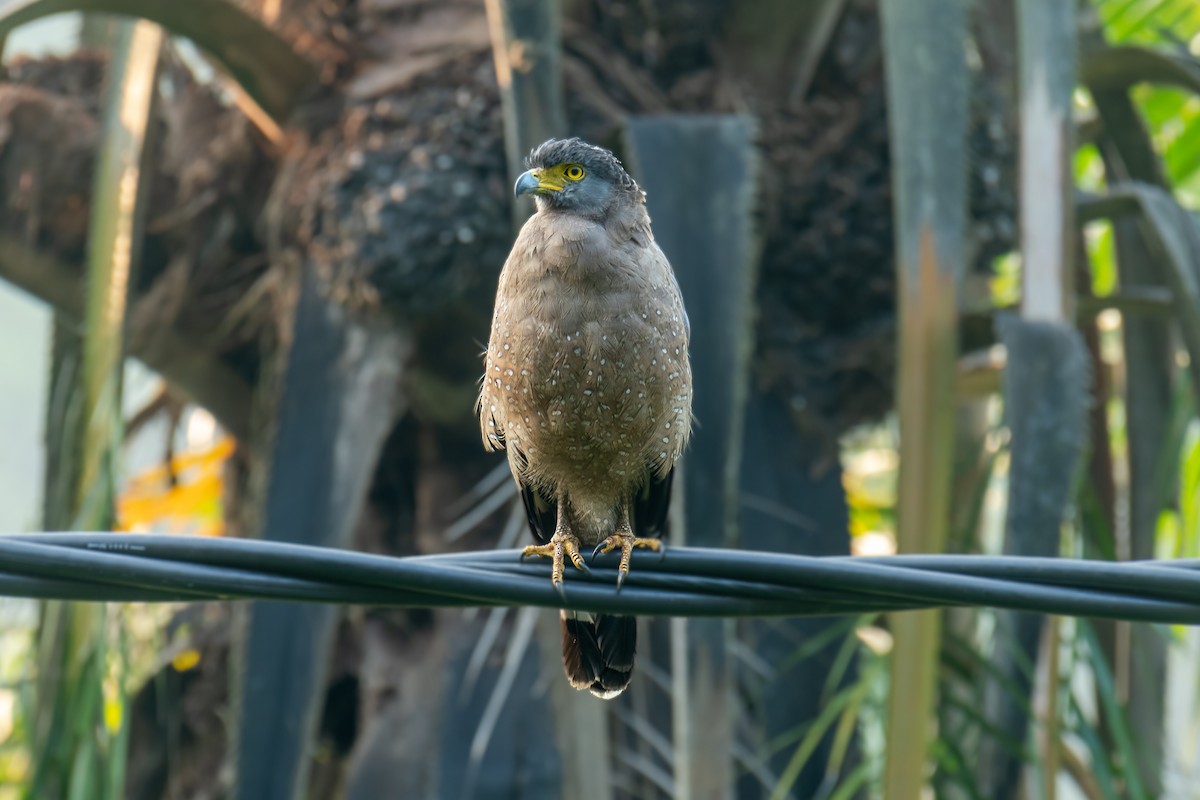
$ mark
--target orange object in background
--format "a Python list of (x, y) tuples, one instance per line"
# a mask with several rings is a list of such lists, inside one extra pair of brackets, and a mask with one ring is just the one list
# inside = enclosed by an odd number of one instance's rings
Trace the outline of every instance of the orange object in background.
[(207, 449), (186, 453), (172, 458), (169, 464), (156, 466), (132, 478), (117, 500), (117, 528), (122, 531), (184, 533), (212, 536), (221, 536), (224, 528), (222, 501), (224, 486), (223, 471), (225, 462), (236, 452), (236, 441), (226, 436)]

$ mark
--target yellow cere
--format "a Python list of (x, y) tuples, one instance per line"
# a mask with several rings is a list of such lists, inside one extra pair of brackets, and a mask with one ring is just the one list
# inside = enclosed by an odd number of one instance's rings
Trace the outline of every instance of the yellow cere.
[(586, 173), (583, 167), (578, 164), (573, 163), (569, 164), (558, 164), (533, 170), (533, 175), (537, 178), (539, 191), (561, 191), (565, 186), (566, 182), (576, 182), (583, 179)]

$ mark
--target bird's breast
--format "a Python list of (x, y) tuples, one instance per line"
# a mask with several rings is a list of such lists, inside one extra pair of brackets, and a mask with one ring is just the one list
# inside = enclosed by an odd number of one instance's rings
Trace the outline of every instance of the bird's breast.
[(643, 479), (648, 465), (669, 467), (684, 445), (690, 426), (690, 381), (685, 324), (678, 296), (649, 287), (614, 283), (610, 286), (583, 288), (549, 274), (536, 284), (535, 301), (518, 310), (511, 297), (498, 310), (488, 354), (488, 374), (483, 403), (496, 406), (506, 440), (523, 454), (529, 478), (548, 483), (571, 482), (575, 494), (604, 490), (623, 481), (627, 487)]

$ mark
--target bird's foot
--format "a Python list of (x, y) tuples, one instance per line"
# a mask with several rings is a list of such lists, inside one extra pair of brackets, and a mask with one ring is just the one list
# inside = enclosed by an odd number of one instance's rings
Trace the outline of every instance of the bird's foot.
[(593, 557), (599, 554), (603, 554), (619, 550), (621, 554), (618, 570), (618, 576), (617, 585), (619, 590), (628, 574), (633, 549), (638, 548), (648, 549), (657, 552), (663, 552), (664, 546), (660, 539), (637, 537), (631, 532), (619, 530), (599, 543), (592, 553)]
[(590, 571), (579, 550), (579, 540), (573, 534), (565, 532), (556, 532), (548, 544), (542, 545), (533, 545), (525, 547), (522, 553), (522, 558), (535, 556), (552, 558), (552, 583), (561, 596), (564, 592), (563, 585), (563, 577), (566, 557), (578, 569), (585, 572)]

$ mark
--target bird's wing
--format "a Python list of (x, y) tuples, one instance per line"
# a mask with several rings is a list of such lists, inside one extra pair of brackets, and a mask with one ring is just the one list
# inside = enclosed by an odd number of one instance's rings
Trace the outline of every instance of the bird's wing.
[(484, 405), (488, 402), (486, 383), (476, 404), (476, 410), (479, 420), (484, 447), (487, 452), (499, 451), (505, 449), (504, 431), (495, 418), (489, 407)]
[(635, 535), (639, 537), (662, 537), (666, 531), (674, 468), (661, 475), (654, 469), (649, 470), (647, 482), (634, 497), (632, 512), (632, 521)]
[[(635, 535), (639, 537), (662, 537), (666, 532), (675, 462), (686, 443), (691, 428), (690, 405), (688, 401), (688, 412), (672, 421), (676, 429), (683, 432), (677, 442), (676, 449), (666, 461), (647, 465), (647, 481), (633, 498), (632, 519)], [(678, 281), (665, 255), (649, 234), (648, 222), (645, 231), (649, 238), (639, 256), (639, 271), (650, 278), (651, 283), (667, 289), (669, 307), (679, 316), (682, 323), (675, 345), (683, 350), (685, 354), (680, 364), (683, 380), (690, 385), (690, 367), (686, 355), (690, 340), (691, 326), (684, 306)]]
[(500, 314), (500, 299), (509, 294), (515, 262), (521, 240), (520, 236), (503, 267), (499, 279), (497, 293), (497, 306), (494, 310), (488, 346), (484, 353), (484, 374), (481, 381), (480, 392), (476, 405), (484, 447), (489, 452), (505, 449), (504, 404), (505, 395), (500, 389), (500, 379), (508, 366), (505, 351), (499, 344), (509, 338), (508, 326), (510, 319)]
[[(666, 532), (674, 469), (661, 476), (652, 468), (648, 473), (647, 483), (634, 495), (631, 513), (634, 532), (637, 537), (662, 537)], [(549, 543), (554, 533), (557, 519), (557, 502), (547, 497), (534, 486), (524, 481), (518, 481), (519, 490), (525, 509), (529, 528), (535, 539), (541, 544)]]
[(554, 500), (549, 499), (529, 483), (518, 480), (518, 486), (525, 509), (530, 530), (534, 537), (541, 544), (548, 544), (555, 531), (557, 515), (557, 504)]

